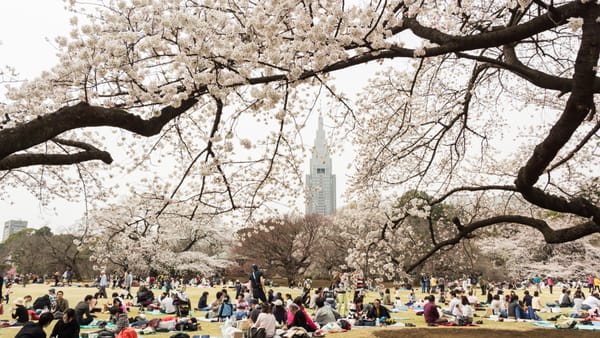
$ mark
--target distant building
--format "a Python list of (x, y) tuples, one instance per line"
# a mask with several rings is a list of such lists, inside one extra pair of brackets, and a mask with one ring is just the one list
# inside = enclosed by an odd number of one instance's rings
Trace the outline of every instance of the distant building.
[(332, 174), (332, 163), (325, 137), (325, 133), (323, 129), (323, 118), (319, 115), (318, 124), (318, 128), (312, 152), (312, 157), (310, 161), (310, 172), (306, 177), (306, 186), (307, 190), (306, 207), (305, 214), (313, 214), (330, 215), (336, 212), (336, 176)]
[(25, 229), (27, 228), (28, 223), (27, 221), (19, 220), (9, 220), (4, 223), (4, 227), (2, 241), (6, 241), (10, 235)]

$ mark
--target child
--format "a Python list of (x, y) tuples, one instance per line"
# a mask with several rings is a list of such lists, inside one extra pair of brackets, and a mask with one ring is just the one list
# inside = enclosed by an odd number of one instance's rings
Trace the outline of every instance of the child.
[(12, 286), (12, 283), (8, 283), (6, 286), (5, 291), (5, 300), (6, 304), (9, 304), (9, 298), (10, 294), (14, 291), (11, 290)]

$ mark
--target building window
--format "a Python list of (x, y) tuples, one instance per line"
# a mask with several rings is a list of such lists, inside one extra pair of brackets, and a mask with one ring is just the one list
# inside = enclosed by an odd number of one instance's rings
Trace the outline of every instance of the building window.
[(325, 168), (317, 168), (317, 174), (325, 174)]

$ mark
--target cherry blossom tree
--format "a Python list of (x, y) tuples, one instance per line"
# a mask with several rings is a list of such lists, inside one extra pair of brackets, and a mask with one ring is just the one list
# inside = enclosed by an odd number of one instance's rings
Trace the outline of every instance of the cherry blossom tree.
[[(296, 281), (307, 273), (309, 268), (323, 253), (318, 246), (319, 239), (325, 229), (329, 228), (328, 220), (319, 215), (308, 215), (303, 217), (293, 216), (287, 216), (277, 219), (270, 218), (262, 221), (252, 227), (246, 227), (238, 232), (239, 241), (237, 246), (233, 246), (233, 252), (236, 257), (242, 257), (241, 265), (248, 267), (255, 262), (269, 274), (269, 279), (277, 275), (287, 278), (289, 283)], [(247, 275), (251, 269), (247, 269), (237, 273)]]
[[(343, 1), (269, 1), (257, 2), (154, 0), (108, 1), (90, 4), (69, 1), (75, 14), (71, 36), (57, 39), (60, 63), (34, 80), (10, 89), (1, 107), (0, 162), (2, 186), (28, 186), (43, 200), (45, 191), (66, 198), (95, 200), (110, 199), (122, 177), (134, 195), (139, 174), (149, 183), (163, 205), (153, 209), (152, 226), (164, 215), (176, 214), (190, 221), (224, 213), (245, 217), (244, 222), (256, 219), (253, 211), (269, 209), (269, 202), (292, 204), (301, 191), (300, 160), (304, 151), (300, 134), (316, 96), (328, 96), (340, 139), (353, 138), (359, 149), (351, 196), (361, 200), (373, 192), (385, 199), (410, 190), (428, 191), (431, 206), (456, 199), (473, 200), (481, 193), (507, 200), (517, 195), (535, 208), (574, 216), (569, 223), (556, 228), (543, 219), (523, 214), (492, 213), (454, 219), (447, 236), (432, 236), (433, 246), (417, 264), (441, 249), (456, 244), (485, 227), (508, 223), (534, 228), (549, 243), (569, 242), (598, 232), (600, 208), (581, 192), (582, 183), (594, 175), (599, 121), (593, 97), (600, 87), (596, 74), (600, 47), (600, 7), (596, 1), (513, 1), (379, 1), (349, 4)], [(334, 72), (379, 62), (392, 68), (378, 71), (358, 99), (335, 87)], [(506, 143), (518, 144), (519, 149), (507, 154)], [(391, 228), (400, 226), (401, 217), (391, 221)], [(535, 115), (527, 124), (517, 118)]]
[[(466, 238), (479, 235), (481, 229), (503, 224), (516, 224), (534, 229), (548, 244), (570, 242), (598, 232), (598, 206), (587, 196), (582, 184), (594, 176), (597, 135), (600, 123), (595, 113), (594, 94), (597, 90), (598, 35), (598, 7), (595, 1), (560, 2), (524, 1), (506, 3), (474, 1), (461, 8), (460, 2), (434, 8), (432, 4), (421, 4), (414, 17), (403, 21), (418, 36), (427, 40), (417, 54), (424, 57), (403, 68), (388, 69), (373, 79), (360, 101), (360, 128), (355, 139), (360, 144), (354, 194), (358, 196), (374, 189), (384, 196), (399, 190), (425, 190), (434, 197), (427, 203), (432, 207), (441, 203), (460, 204), (466, 217), (455, 217), (445, 236), (431, 233), (432, 247), (420, 258), (404, 267), (409, 272), (441, 249), (457, 245)], [(482, 210), (482, 201), (498, 199), (507, 204), (514, 198), (521, 198), (534, 212), (502, 208)], [(547, 219), (548, 212), (570, 215), (567, 222), (557, 224)], [(458, 51), (454, 48), (463, 43), (473, 47), (472, 51)], [(402, 216), (391, 222), (391, 229), (401, 226)], [(495, 41), (494, 47), (479, 39), (483, 35)], [(436, 12), (439, 16), (423, 16), (424, 11), (429, 14)], [(538, 31), (544, 21), (550, 26)], [(570, 15), (584, 8), (587, 12)], [(527, 114), (536, 117), (527, 121)]]
[(105, 207), (94, 212), (90, 222), (92, 226), (88, 227), (89, 232), (78, 245), (90, 245), (92, 252), (91, 260), (96, 269), (110, 267), (122, 270), (131, 270), (140, 275), (163, 273), (175, 276), (190, 273), (202, 275), (211, 275), (218, 269), (228, 267), (229, 261), (222, 254), (224, 247), (230, 246), (229, 229), (218, 216), (198, 218), (191, 221), (174, 213), (157, 217), (157, 208), (161, 208), (164, 202), (155, 196), (144, 194), (131, 199)]

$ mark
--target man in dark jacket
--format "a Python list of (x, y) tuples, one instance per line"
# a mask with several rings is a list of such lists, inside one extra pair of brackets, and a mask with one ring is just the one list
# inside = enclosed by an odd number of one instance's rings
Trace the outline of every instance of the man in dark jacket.
[(41, 313), (38, 323), (33, 322), (29, 322), (25, 324), (17, 334), (14, 338), (46, 338), (46, 334), (44, 331), (44, 327), (48, 326), (52, 321), (54, 319), (52, 313), (46, 312), (42, 314)]
[(87, 295), (84, 299), (77, 304), (75, 308), (75, 317), (79, 325), (87, 325), (91, 323), (94, 319), (94, 315), (91, 315), (90, 310), (91, 306), (90, 306), (94, 299), (92, 295)]
[(33, 303), (32, 307), (37, 313), (41, 313), (42, 310), (47, 309), (45, 310), (50, 310), (52, 306), (52, 304), (50, 298), (48, 294), (45, 295), (37, 298), (36, 299)]
[(373, 303), (373, 307), (371, 307), (367, 313), (367, 318), (370, 319), (375, 319), (386, 320), (390, 318), (391, 317), (389, 311), (385, 306), (381, 305), (381, 303), (380, 299), (375, 299)]

